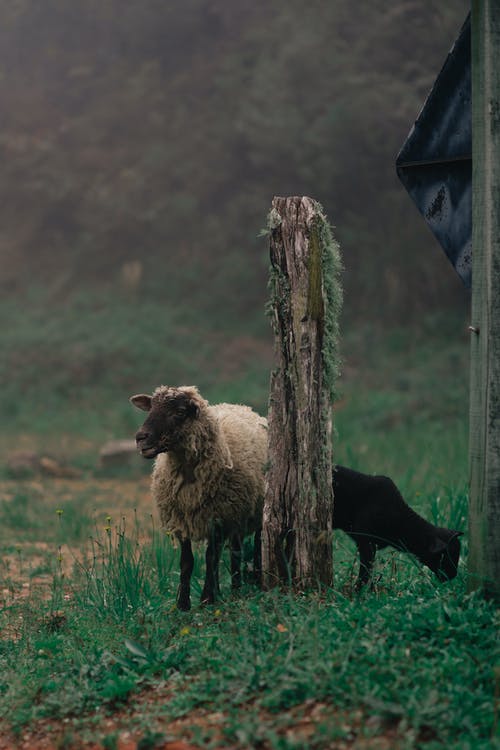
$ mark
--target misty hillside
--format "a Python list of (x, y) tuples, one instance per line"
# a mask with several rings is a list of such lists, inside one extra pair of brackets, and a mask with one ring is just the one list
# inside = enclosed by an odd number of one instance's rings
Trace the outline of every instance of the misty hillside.
[(267, 268), (265, 244), (256, 239), (274, 194), (308, 194), (322, 202), (344, 248), (347, 290), (357, 294), (356, 303), (347, 295), (347, 306), (362, 315), (383, 296), (385, 313), (407, 315), (409, 310), (454, 300), (461, 292), (432, 238), (395, 177), (394, 159), (465, 17), (467, 3), (447, 1), (360, 2), (354, 6), (349, 0), (275, 3), (214, 0), (132, 1), (108, 0), (68, 3), (64, 0), (20, 0), (3, 5), (0, 56), (2, 174), (0, 180), (2, 212), (0, 280), (6, 293), (36, 279), (48, 283), (56, 295), (83, 283), (117, 283), (125, 262), (141, 261), (141, 285), (171, 295), (194, 295), (210, 310), (212, 293), (233, 312), (253, 310), (264, 298)]
[[(1, 4), (0, 77), (1, 112), (0, 335), (0, 411), (14, 431), (66, 431), (109, 432), (129, 434), (135, 423), (127, 396), (162, 383), (196, 383), (209, 399), (244, 401), (266, 411), (273, 336), (263, 310), (268, 296), (268, 246), (262, 234), (273, 195), (310, 195), (323, 205), (343, 252), (345, 301), (341, 324), (344, 381), (385, 389), (407, 388), (411, 369), (440, 353), (432, 367), (466, 376), (461, 338), (468, 295), (395, 175), (395, 158), (466, 16), (467, 2), (448, 0), (364, 0), (247, 2), (242, 0), (88, 0), (84, 2), (18, 0)], [(394, 366), (388, 350), (409, 353), (403, 376)], [(450, 388), (451, 405), (439, 402), (455, 415), (462, 390)]]

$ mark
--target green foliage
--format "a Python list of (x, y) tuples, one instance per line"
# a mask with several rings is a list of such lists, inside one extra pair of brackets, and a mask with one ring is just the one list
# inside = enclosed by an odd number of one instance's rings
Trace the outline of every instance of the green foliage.
[(177, 589), (172, 582), (176, 580), (177, 571), (174, 572), (172, 547), (164, 535), (153, 527), (151, 545), (143, 546), (139, 543), (137, 518), (132, 534), (127, 533), (125, 520), (113, 529), (110, 521), (105, 525), (103, 533), (96, 525), (95, 534), (90, 538), (91, 548), (85, 560), (79, 567), (81, 577), (84, 584), (80, 590), (82, 608), (91, 608), (120, 622), (143, 605), (145, 598), (150, 603)]
[(145, 735), (141, 738), (137, 745), (137, 750), (152, 750), (163, 747), (165, 743), (165, 736), (161, 733), (155, 732), (151, 732), (147, 731)]
[(312, 233), (311, 241), (313, 245), (317, 243), (321, 261), (321, 277), (325, 298), (323, 346), (322, 352), (325, 382), (329, 391), (332, 403), (336, 400), (337, 392), (337, 381), (340, 371), (339, 336), (339, 321), (342, 307), (343, 295), (341, 280), (342, 264), (339, 245), (334, 239), (331, 227), (319, 204), (317, 204), (317, 212)]

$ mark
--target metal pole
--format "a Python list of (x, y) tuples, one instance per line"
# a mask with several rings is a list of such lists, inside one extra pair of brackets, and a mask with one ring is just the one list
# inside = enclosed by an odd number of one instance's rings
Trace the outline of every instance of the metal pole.
[(500, 600), (500, 0), (473, 0), (471, 13), (472, 51), (473, 200), (473, 263), (472, 288), (470, 416), (470, 447), (469, 580), (471, 589), (482, 588), (487, 596)]

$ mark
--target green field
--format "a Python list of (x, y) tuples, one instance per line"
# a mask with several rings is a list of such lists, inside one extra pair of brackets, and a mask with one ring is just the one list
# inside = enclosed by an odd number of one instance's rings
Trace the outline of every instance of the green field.
[[(271, 351), (264, 327), (242, 333), (227, 327), (223, 336), (203, 330), (197, 318), (163, 309), (162, 347), (148, 322), (160, 316), (160, 304), (83, 298), (45, 322), (45, 350), (35, 323), (43, 318), (43, 294), (37, 292), (20, 321), (5, 302), (4, 315), (12, 322), (2, 333), (5, 356), (0, 410), (10, 426), (2, 438), (3, 455), (21, 446), (53, 456), (79, 473), (75, 480), (32, 475), (16, 478), (3, 462), (0, 501), (0, 692), (1, 742), (50, 740), (56, 748), (90, 747), (121, 748), (127, 735), (141, 748), (159, 747), (176, 738), (196, 747), (273, 748), (459, 748), (474, 750), (499, 747), (499, 687), (498, 610), (476, 593), (468, 593), (466, 532), (459, 574), (453, 582), (441, 584), (410, 557), (390, 550), (378, 555), (374, 591), (357, 596), (352, 589), (358, 568), (354, 545), (339, 531), (334, 541), (335, 578), (332, 590), (320, 597), (314, 593), (260, 592), (247, 583), (237, 597), (230, 595), (228, 563), (224, 561), (221, 602), (183, 614), (174, 608), (178, 574), (177, 550), (159, 528), (150, 504), (147, 475), (141, 462), (112, 475), (97, 466), (98, 448), (107, 438), (132, 436), (142, 417), (126, 402), (130, 393), (151, 389), (160, 382), (195, 383), (210, 400), (244, 401), (265, 412)], [(467, 531), (467, 413), (468, 347), (461, 313), (426, 320), (414, 328), (377, 330), (367, 326), (344, 332), (340, 399), (335, 410), (335, 460), (359, 470), (392, 475), (409, 503), (434, 522)], [(203, 550), (198, 551), (194, 581), (194, 601), (201, 590)]]

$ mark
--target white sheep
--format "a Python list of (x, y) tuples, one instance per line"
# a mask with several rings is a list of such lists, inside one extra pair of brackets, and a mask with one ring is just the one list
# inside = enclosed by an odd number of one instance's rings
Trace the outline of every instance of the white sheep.
[(213, 603), (218, 592), (218, 567), (224, 540), (230, 538), (232, 586), (239, 587), (241, 580), (242, 537), (255, 532), (254, 568), (258, 577), (260, 570), (260, 537), (265, 486), (264, 467), (267, 460), (267, 421), (247, 406), (227, 404), (209, 405), (194, 386), (170, 387), (161, 385), (151, 396), (143, 394), (133, 396), (129, 399), (135, 406), (150, 413), (136, 436), (137, 447), (145, 458), (156, 458), (152, 479), (152, 493), (158, 507), (162, 526), (178, 538), (181, 546), (180, 577), (177, 605), (182, 610), (190, 609), (190, 583), (193, 567), (192, 541), (207, 540), (205, 582), (201, 597), (202, 603)]

